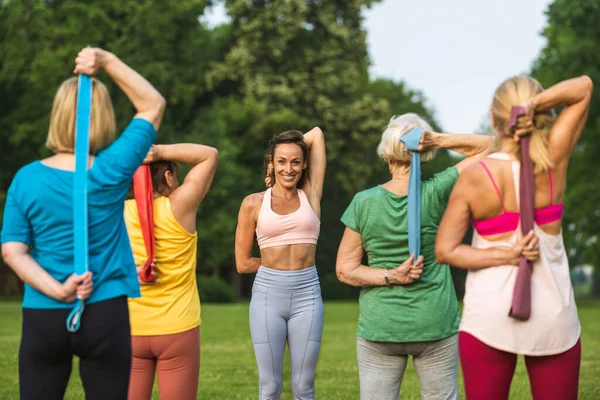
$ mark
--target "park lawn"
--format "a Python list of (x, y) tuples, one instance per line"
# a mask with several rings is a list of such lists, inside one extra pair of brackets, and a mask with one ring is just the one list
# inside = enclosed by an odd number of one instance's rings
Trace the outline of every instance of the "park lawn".
[[(204, 304), (202, 311), (203, 321), (201, 335), (202, 349), (199, 399), (256, 399), (258, 391), (257, 384), (257, 374), (248, 325), (248, 302), (229, 305)], [(359, 399), (358, 373), (356, 363), (355, 332), (358, 309), (355, 302), (326, 302), (325, 307), (325, 325), (322, 345), (316, 377), (316, 395), (318, 399), (334, 400)], [(578, 304), (582, 327), (583, 354), (580, 378), (580, 400), (600, 399), (600, 301), (580, 300)], [(13, 301), (0, 302), (0, 400), (18, 400), (18, 378), (17, 359), (21, 325), (20, 303)], [(526, 372), (521, 358), (511, 389), (511, 399), (531, 399)], [(403, 380), (400, 399), (419, 399), (419, 385), (411, 362)], [(65, 399), (84, 399), (75, 359), (72, 376)], [(286, 353), (282, 399), (291, 400), (289, 357)], [(464, 398), (461, 376), (460, 380), (461, 398)], [(159, 399), (155, 389), (155, 398)]]

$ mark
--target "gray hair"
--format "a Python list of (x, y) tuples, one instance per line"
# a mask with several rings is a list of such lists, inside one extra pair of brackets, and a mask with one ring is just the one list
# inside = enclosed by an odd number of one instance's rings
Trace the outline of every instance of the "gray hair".
[[(400, 138), (415, 128), (420, 128), (426, 131), (433, 131), (432, 127), (422, 118), (416, 114), (412, 113), (407, 113), (397, 117), (392, 117), (385, 131), (383, 132), (381, 140), (377, 148), (377, 154), (386, 161), (392, 163), (411, 163), (412, 153), (406, 149), (405, 145), (401, 142)], [(434, 158), (436, 151), (432, 149), (421, 153), (421, 162), (424, 163), (429, 161)]]

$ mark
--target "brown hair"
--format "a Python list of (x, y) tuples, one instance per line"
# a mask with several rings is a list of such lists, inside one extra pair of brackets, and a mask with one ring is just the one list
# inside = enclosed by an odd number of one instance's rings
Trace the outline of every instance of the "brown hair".
[(168, 171), (175, 175), (177, 174), (178, 170), (178, 166), (176, 162), (172, 161), (161, 160), (150, 164), (150, 170), (152, 178), (153, 192), (162, 194), (165, 187), (166, 187), (165, 172)]
[[(291, 143), (296, 144), (302, 150), (303, 156), (303, 160), (308, 163), (309, 151), (308, 145), (304, 142), (304, 136), (302, 132), (295, 130), (289, 130), (291, 131), (286, 131), (274, 136), (269, 142), (268, 153), (265, 159), (265, 173), (269, 172), (268, 171), (269, 162), (273, 162), (275, 150), (278, 144)], [(302, 173), (300, 180), (298, 182), (297, 187), (302, 187), (305, 181), (308, 168), (308, 166)], [(270, 172), (271, 186), (275, 185), (275, 174), (274, 169)]]
[[(63, 82), (59, 88), (54, 98), (46, 146), (55, 152), (74, 152), (78, 81), (78, 77), (72, 77)], [(92, 98), (91, 119), (89, 136), (90, 144), (90, 154), (94, 154), (110, 145), (114, 141), (116, 130), (116, 122), (112, 102), (107, 89), (104, 84), (95, 78), (92, 78)]]
[[(491, 107), (491, 111), (496, 121), (496, 130), (499, 136), (513, 136), (515, 133), (508, 129), (508, 124), (512, 106), (520, 105), (544, 90), (539, 82), (528, 76), (516, 76), (506, 80), (496, 89)], [(541, 173), (553, 167), (553, 163), (551, 157), (548, 144), (548, 133), (554, 122), (555, 116), (553, 112), (545, 112), (535, 113), (533, 117), (533, 123), (534, 127), (531, 137), (529, 153), (534, 165), (534, 173)], [(508, 152), (519, 158), (520, 154), (520, 145), (515, 142), (510, 142), (514, 144)]]

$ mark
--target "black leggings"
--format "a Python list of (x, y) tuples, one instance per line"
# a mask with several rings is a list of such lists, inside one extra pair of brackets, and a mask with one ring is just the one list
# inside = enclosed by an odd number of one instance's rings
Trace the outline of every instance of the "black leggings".
[(128, 305), (125, 296), (87, 305), (84, 311), (79, 331), (75, 333), (67, 332), (66, 320), (70, 310), (62, 309), (23, 309), (22, 337), (19, 352), (20, 400), (36, 399), (62, 400), (71, 374), (73, 354), (80, 357), (79, 372), (87, 400), (103, 399), (127, 400), (132, 352)]

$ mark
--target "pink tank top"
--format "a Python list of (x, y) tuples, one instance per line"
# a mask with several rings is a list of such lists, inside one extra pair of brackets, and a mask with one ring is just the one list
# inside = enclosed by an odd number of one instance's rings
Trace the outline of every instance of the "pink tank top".
[(278, 246), (297, 244), (317, 244), (320, 231), (320, 220), (314, 212), (304, 192), (298, 188), (298, 194), (300, 201), (300, 207), (295, 211), (289, 214), (281, 215), (274, 212), (271, 207), (271, 188), (266, 190), (258, 217), (256, 229), (256, 234), (258, 243), (260, 249)]
[[(518, 266), (500, 266), (468, 271), (466, 283), (463, 312), (459, 330), (469, 333), (486, 344), (500, 350), (518, 354), (537, 356), (559, 354), (573, 347), (579, 338), (581, 329), (570, 279), (568, 259), (561, 234), (551, 235), (541, 230), (537, 221), (534, 225), (535, 234), (539, 238), (540, 258), (533, 265), (531, 292), (532, 306), (531, 317), (526, 321), (520, 321), (508, 316), (511, 304)], [(503, 240), (489, 241), (475, 229), (473, 233), (472, 246), (476, 248), (512, 247), (521, 236), (518, 219), (516, 229), (511, 236)], [(489, 157), (512, 161), (513, 177), (517, 202), (519, 198), (519, 162), (504, 153), (496, 153)]]
[[(503, 197), (484, 161), (479, 161), (487, 173), (499, 197), (503, 209), (503, 213), (495, 217), (484, 220), (473, 220), (474, 227), (480, 235), (487, 236), (509, 232), (516, 230), (520, 220), (520, 212), (508, 212), (504, 206)], [(549, 169), (550, 205), (536, 210), (534, 217), (536, 225), (542, 225), (560, 220), (563, 213), (563, 203), (553, 204), (553, 184), (551, 171)]]

